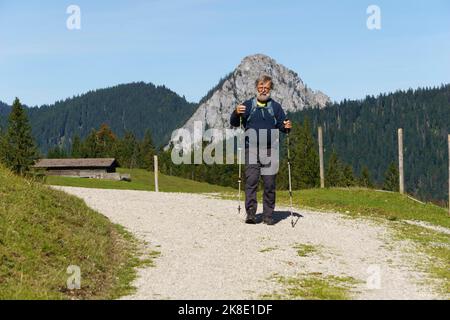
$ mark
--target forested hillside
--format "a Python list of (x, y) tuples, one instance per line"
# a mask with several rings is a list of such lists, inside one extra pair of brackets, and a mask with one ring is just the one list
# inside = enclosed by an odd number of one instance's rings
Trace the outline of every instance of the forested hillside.
[[(429, 200), (446, 201), (448, 189), (447, 181), (448, 175), (447, 135), (450, 131), (450, 84), (435, 88), (427, 88), (370, 96), (362, 100), (347, 100), (329, 105), (322, 109), (307, 109), (288, 115), (298, 123), (304, 123), (305, 118), (310, 119), (310, 131), (317, 142), (317, 128), (320, 124), (324, 129), (325, 165), (329, 164), (333, 150), (342, 163), (342, 170), (347, 178), (337, 178), (335, 185), (342, 185), (342, 179), (352, 181), (351, 176), (362, 181), (369, 177), (376, 187), (383, 187), (388, 169), (396, 176), (392, 166), (397, 164), (397, 128), (404, 128), (404, 150), (406, 191), (422, 199)], [(157, 87), (152, 84), (133, 83), (94, 91), (47, 106), (27, 109), (34, 136), (40, 149), (44, 154), (61, 142), (68, 151), (72, 145), (72, 138), (76, 135), (83, 139), (105, 122), (120, 139), (127, 133), (142, 141), (147, 128), (156, 147), (166, 144), (173, 130), (181, 125), (191, 116), (198, 104), (191, 103), (163, 86)], [(194, 166), (181, 169), (169, 164), (170, 158), (163, 153), (161, 157), (161, 170), (166, 173), (233, 187), (236, 179), (233, 166), (214, 166), (210, 168)], [(299, 188), (317, 186), (317, 172), (304, 176), (298, 174)], [(10, 107), (0, 103), (0, 125), (4, 126)], [(311, 145), (307, 149), (316, 152), (317, 146)], [(309, 152), (301, 157), (311, 158), (313, 153)], [(284, 171), (279, 180), (284, 181)]]
[(10, 106), (0, 101), (0, 130), (6, 126), (7, 121), (7, 117), (11, 109)]
[[(73, 137), (77, 135), (81, 138), (85, 138), (92, 130), (99, 128), (101, 124), (105, 123), (120, 137), (124, 136), (127, 131), (133, 132), (138, 139), (142, 139), (146, 130), (149, 129), (157, 146), (164, 141), (168, 141), (173, 130), (183, 124), (192, 114), (198, 105), (189, 102), (164, 86), (157, 86), (140, 82), (138, 83), (124, 84), (109, 88), (96, 90), (58, 102), (52, 105), (45, 105), (38, 108), (28, 108), (28, 114), (33, 131), (34, 137), (41, 152), (45, 154), (50, 148), (61, 145), (65, 148), (71, 145)], [(0, 116), (5, 119), (4, 112), (0, 111)], [(0, 110), (8, 111), (5, 107), (0, 106)], [(4, 126), (4, 120), (0, 124)]]
[(293, 120), (302, 121), (306, 117), (310, 118), (315, 139), (317, 136), (317, 126), (322, 125), (324, 133), (325, 160), (329, 157), (333, 148), (337, 153), (344, 162), (351, 164), (355, 172), (360, 172), (363, 166), (367, 166), (375, 182), (382, 183), (386, 170), (391, 162), (397, 163), (398, 156), (397, 145), (397, 128), (404, 128), (404, 151), (406, 191), (424, 199), (447, 200), (448, 186), (448, 168), (447, 135), (450, 131), (450, 85), (444, 85), (438, 88), (429, 88), (396, 92), (391, 94), (383, 94), (376, 97), (371, 96), (361, 101), (354, 101), (346, 100), (340, 103), (330, 105), (323, 109), (308, 109), (289, 115)]

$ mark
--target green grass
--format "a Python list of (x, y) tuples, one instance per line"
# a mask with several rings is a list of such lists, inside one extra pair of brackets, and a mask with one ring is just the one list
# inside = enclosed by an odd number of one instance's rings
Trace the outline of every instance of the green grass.
[[(42, 184), (21, 178), (0, 167), (0, 299), (112, 299), (132, 292), (131, 282), (135, 277), (135, 267), (142, 264), (140, 257), (141, 247), (135, 238), (120, 226), (111, 223), (107, 218), (86, 206), (84, 201), (60, 191), (53, 190)], [(69, 275), (65, 272), (70, 265), (80, 266), (81, 272), (81, 290), (68, 290), (66, 285)]]
[[(414, 220), (424, 221), (436, 225), (450, 228), (450, 217), (447, 210), (433, 204), (421, 204), (398, 193), (394, 193), (378, 192), (370, 189), (354, 188), (347, 189), (315, 189), (296, 191), (293, 192), (293, 202), (294, 206), (325, 211), (335, 211), (347, 214), (351, 216), (368, 216), (384, 218), (391, 221)], [(277, 192), (277, 204), (288, 205), (289, 201), (289, 196), (286, 191)]]
[(269, 294), (262, 295), (261, 299), (288, 300), (302, 299), (311, 300), (346, 300), (351, 299), (351, 290), (357, 282), (354, 278), (348, 277), (326, 276), (319, 273), (311, 273), (307, 274), (302, 274), (295, 277), (290, 277), (274, 276), (275, 280), (279, 282), (285, 288), (280, 292), (277, 291)]
[(306, 244), (295, 244), (294, 249), (298, 250), (297, 251), (298, 256), (302, 257), (306, 257), (316, 253), (319, 251), (319, 247), (317, 246)]
[(267, 247), (265, 248), (264, 248), (258, 251), (261, 253), (264, 253), (273, 251), (278, 249), (278, 247)]
[[(154, 173), (152, 172), (141, 169), (132, 169), (118, 168), (117, 172), (124, 173), (130, 173), (132, 181), (131, 182), (121, 181), (117, 181), (102, 179), (93, 179), (51, 176), (46, 177), (46, 183), (50, 185), (81, 187), (91, 188), (112, 189), (121, 189), (155, 191), (154, 178)], [(159, 174), (158, 178), (159, 182), (159, 191), (166, 192), (206, 193), (223, 193), (236, 192), (231, 188), (223, 187), (181, 178)]]
[(446, 234), (418, 226), (402, 223), (397, 223), (395, 229), (395, 237), (400, 240), (412, 240), (416, 245), (414, 253), (416, 252), (420, 252), (431, 258), (430, 261), (417, 261), (415, 267), (428, 273), (435, 279), (439, 279), (441, 283), (439, 290), (443, 295), (447, 295), (450, 299), (450, 236)]

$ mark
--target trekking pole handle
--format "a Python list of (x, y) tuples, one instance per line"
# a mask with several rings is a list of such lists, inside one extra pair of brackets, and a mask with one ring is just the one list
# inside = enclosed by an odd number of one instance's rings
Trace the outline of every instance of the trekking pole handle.
[[(291, 130), (290, 128), (286, 128), (286, 133), (289, 134)], [(285, 118), (285, 121), (290, 121), (289, 118)]]

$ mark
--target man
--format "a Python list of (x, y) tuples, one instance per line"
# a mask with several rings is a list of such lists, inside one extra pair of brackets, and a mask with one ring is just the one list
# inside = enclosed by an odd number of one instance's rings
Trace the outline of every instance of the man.
[[(271, 130), (276, 129), (285, 133), (292, 128), (291, 122), (287, 118), (280, 104), (270, 98), (270, 93), (274, 86), (271, 77), (264, 75), (256, 80), (256, 97), (247, 101), (237, 106), (231, 115), (230, 124), (235, 127), (240, 127), (240, 117), (242, 117), (242, 123), (246, 132), (249, 130), (255, 130), (257, 134), (258, 140), (256, 144), (250, 144), (246, 133), (245, 148), (245, 176), (246, 178), (245, 191), (246, 196), (245, 205), (247, 216), (245, 222), (248, 224), (256, 224), (257, 196), (257, 188), (261, 174), (264, 183), (263, 206), (263, 223), (270, 225), (275, 223), (272, 216), (275, 206), (276, 194), (275, 189), (276, 171), (269, 174), (262, 174), (262, 169), (266, 168), (268, 164), (261, 160), (261, 156), (262, 152), (267, 152), (267, 156), (271, 157), (271, 142), (269, 138), (265, 144), (260, 144), (259, 137), (260, 131), (267, 130), (267, 137), (271, 136)], [(249, 160), (257, 158), (255, 162)]]

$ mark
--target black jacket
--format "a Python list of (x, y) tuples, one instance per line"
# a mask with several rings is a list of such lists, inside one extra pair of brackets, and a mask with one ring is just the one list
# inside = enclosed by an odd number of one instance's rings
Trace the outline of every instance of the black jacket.
[[(267, 107), (258, 107), (254, 112), (249, 122), (247, 120), (249, 117), (251, 112), (253, 99), (249, 99), (242, 104), (246, 106), (246, 111), (242, 119), (244, 130), (252, 129), (256, 130), (259, 138), (259, 131), (262, 130), (278, 129), (282, 132), (286, 133), (287, 131), (284, 126), (284, 122), (286, 119), (286, 115), (281, 105), (277, 102), (271, 99), (274, 116), (271, 115), (267, 109)], [(231, 126), (236, 127), (240, 127), (240, 121), (239, 116), (236, 112), (236, 110), (234, 110), (230, 118), (230, 122)], [(270, 133), (268, 131), (268, 146), (272, 145), (271, 144), (270, 137)], [(246, 148), (248, 145), (248, 139), (246, 139)], [(258, 145), (259, 147), (259, 140)]]

